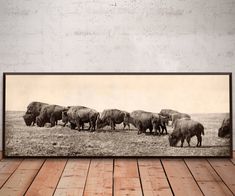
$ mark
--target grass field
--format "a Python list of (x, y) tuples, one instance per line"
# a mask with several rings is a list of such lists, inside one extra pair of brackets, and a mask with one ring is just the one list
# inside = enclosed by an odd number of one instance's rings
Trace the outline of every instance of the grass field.
[[(27, 127), (24, 122), (22, 117), (25, 112), (6, 112), (5, 121), (5, 154), (8, 156), (229, 156), (231, 148), (229, 139), (220, 138), (217, 136), (219, 127), (221, 126), (222, 121), (226, 114), (191, 114), (192, 118), (202, 123), (205, 128), (205, 134), (202, 138), (202, 148), (195, 147), (196, 143), (196, 137), (193, 137), (191, 143), (191, 147), (188, 147), (186, 142), (184, 143), (184, 147), (171, 147), (169, 146), (168, 135), (158, 136), (146, 134), (137, 135), (137, 130), (133, 127), (129, 130), (122, 130), (123, 125), (117, 125), (117, 129), (115, 131), (111, 131), (109, 126), (102, 130), (98, 130), (94, 132), (72, 130), (68, 127), (63, 127), (61, 122), (56, 126), (50, 129), (49, 125), (41, 128), (36, 126)], [(171, 133), (172, 129), (169, 125), (168, 132)]]

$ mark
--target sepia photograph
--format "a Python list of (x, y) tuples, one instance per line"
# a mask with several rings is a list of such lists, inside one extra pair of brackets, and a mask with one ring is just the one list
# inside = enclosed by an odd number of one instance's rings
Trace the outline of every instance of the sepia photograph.
[(232, 152), (232, 128), (231, 73), (4, 73), (3, 128), (3, 152), (5, 157), (230, 157)]

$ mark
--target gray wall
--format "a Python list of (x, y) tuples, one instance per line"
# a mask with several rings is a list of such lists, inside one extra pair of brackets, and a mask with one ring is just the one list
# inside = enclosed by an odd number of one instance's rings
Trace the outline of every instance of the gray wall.
[[(4, 72), (37, 72), (106, 71), (153, 71), (157, 72), (174, 71), (231, 71), (235, 71), (235, 0), (229, 0), (148, 0), (144, 1), (134, 0), (117, 1), (107, 0), (84, 1), (80, 0), (60, 0), (56, 1), (50, 0), (40, 0), (36, 1), (26, 0), (0, 0), (0, 76)], [(233, 92), (233, 103), (235, 96)]]

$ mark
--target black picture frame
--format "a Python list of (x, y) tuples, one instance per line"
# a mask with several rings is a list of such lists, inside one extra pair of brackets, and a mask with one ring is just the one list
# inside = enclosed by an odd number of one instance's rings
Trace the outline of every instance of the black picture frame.
[[(2, 135), (3, 139), (2, 140), (3, 158), (103, 158), (158, 158), (232, 158), (233, 156), (233, 117), (232, 94), (232, 72), (4, 72), (3, 75), (3, 102), (2, 107), (3, 105), (2, 118)], [(7, 156), (5, 153), (6, 144), (5, 143), (5, 134), (6, 130), (5, 130), (6, 108), (6, 77), (10, 75), (147, 75), (145, 76), (152, 75), (207, 75), (228, 75), (229, 77), (229, 104), (230, 108), (229, 115), (231, 121), (230, 134), (230, 155), (228, 156)]]

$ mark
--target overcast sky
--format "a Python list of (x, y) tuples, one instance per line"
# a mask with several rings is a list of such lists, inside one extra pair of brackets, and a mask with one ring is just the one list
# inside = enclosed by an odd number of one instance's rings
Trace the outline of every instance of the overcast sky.
[(159, 112), (163, 108), (169, 108), (188, 113), (200, 113), (229, 112), (229, 76), (225, 75), (8, 75), (6, 78), (6, 110), (25, 111), (28, 104), (33, 101), (38, 101), (66, 106), (71, 105), (82, 105), (93, 108), (101, 112), (103, 109), (114, 108), (125, 110), (130, 112), (139, 109), (155, 112)]

